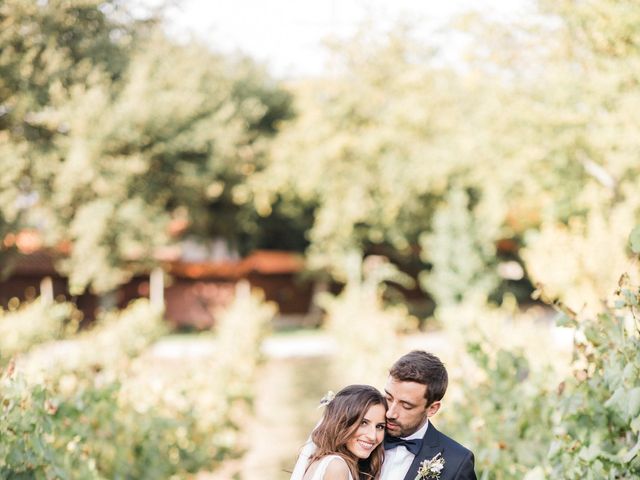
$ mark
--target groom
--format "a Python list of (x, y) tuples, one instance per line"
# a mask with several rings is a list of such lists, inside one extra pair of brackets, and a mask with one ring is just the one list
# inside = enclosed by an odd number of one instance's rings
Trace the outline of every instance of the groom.
[[(429, 420), (439, 409), (448, 384), (448, 376), (445, 367), (435, 355), (422, 351), (413, 351), (398, 359), (390, 370), (385, 389), (388, 406), (386, 418), (385, 458), (382, 469), (381, 480), (412, 480), (417, 479), (460, 480), (476, 480), (474, 469), (474, 458), (472, 452), (445, 435), (436, 430)], [(427, 465), (422, 464), (426, 459)]]

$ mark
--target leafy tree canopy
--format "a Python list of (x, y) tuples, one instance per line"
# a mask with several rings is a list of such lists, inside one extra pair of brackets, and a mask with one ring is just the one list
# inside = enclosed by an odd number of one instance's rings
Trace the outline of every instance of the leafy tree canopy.
[[(289, 96), (250, 60), (224, 58), (195, 43), (175, 44), (153, 27), (127, 18), (119, 2), (84, 1), (80, 2), (15, 2), (22, 7), (3, 9), (2, 50), (8, 76), (3, 74), (2, 104), (6, 117), (0, 131), (3, 137), (3, 183), (15, 185), (2, 193), (8, 201), (2, 215), (5, 230), (32, 224), (43, 231), (50, 246), (68, 242), (72, 252), (59, 266), (70, 275), (71, 292), (80, 292), (90, 285), (96, 291), (105, 291), (127, 279), (137, 267), (153, 262), (155, 249), (168, 243), (168, 223), (175, 218), (187, 221), (191, 233), (205, 239), (218, 235), (240, 245), (257, 221), (242, 185), (247, 176), (263, 167), (265, 145), (276, 130), (278, 121), (289, 115)], [(23, 40), (25, 28), (30, 30), (35, 41)]]

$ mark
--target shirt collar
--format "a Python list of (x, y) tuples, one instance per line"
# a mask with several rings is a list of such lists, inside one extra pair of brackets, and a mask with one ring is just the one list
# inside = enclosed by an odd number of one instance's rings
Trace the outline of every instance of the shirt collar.
[(409, 436), (405, 437), (401, 437), (401, 438), (406, 440), (415, 439), (422, 439), (426, 433), (429, 423), (428, 419), (427, 419), (422, 427), (418, 430)]

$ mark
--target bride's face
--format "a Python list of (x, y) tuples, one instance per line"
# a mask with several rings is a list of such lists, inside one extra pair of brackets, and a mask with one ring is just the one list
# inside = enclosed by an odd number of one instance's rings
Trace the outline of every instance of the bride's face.
[(365, 459), (369, 457), (372, 452), (382, 441), (384, 437), (385, 427), (385, 415), (386, 411), (383, 405), (373, 405), (367, 410), (361, 423), (356, 431), (348, 441), (346, 445), (347, 449), (357, 457), (361, 459)]

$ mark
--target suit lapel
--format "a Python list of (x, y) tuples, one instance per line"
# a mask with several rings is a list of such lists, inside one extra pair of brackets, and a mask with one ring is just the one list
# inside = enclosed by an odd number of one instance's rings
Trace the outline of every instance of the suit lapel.
[(417, 474), (421, 462), (426, 459), (430, 459), (443, 450), (439, 440), (440, 434), (430, 422), (426, 433), (423, 439), (423, 443), (420, 451), (418, 455), (416, 455), (404, 479), (405, 480), (414, 480)]

